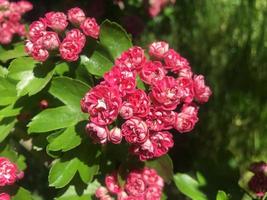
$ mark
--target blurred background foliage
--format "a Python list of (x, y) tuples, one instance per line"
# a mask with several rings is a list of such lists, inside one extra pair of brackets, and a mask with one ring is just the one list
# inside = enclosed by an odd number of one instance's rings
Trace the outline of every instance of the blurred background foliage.
[[(189, 60), (194, 71), (205, 76), (213, 91), (213, 96), (200, 112), (200, 121), (193, 133), (181, 135), (176, 134), (176, 143), (170, 154), (173, 160), (175, 172), (186, 172), (196, 177), (203, 183), (201, 188), (210, 199), (214, 199), (218, 190), (223, 190), (230, 194), (233, 199), (242, 199), (243, 191), (238, 185), (238, 180), (252, 161), (267, 160), (267, 32), (267, 0), (177, 0), (175, 4), (165, 8), (160, 15), (152, 19), (148, 16), (147, 11), (141, 0), (133, 0), (125, 1), (124, 9), (120, 8), (110, 0), (83, 1), (67, 0), (45, 0), (37, 1), (32, 1), (35, 5), (35, 9), (27, 16), (28, 20), (36, 19), (36, 16), (42, 16), (47, 10), (65, 10), (74, 6), (80, 6), (87, 11), (87, 15), (97, 17), (99, 22), (106, 18), (116, 21), (123, 25), (126, 29), (132, 33), (136, 44), (146, 47), (154, 40), (164, 40), (169, 42), (171, 47), (177, 50)], [(169, 199), (177, 199), (178, 194), (174, 187), (168, 187)]]

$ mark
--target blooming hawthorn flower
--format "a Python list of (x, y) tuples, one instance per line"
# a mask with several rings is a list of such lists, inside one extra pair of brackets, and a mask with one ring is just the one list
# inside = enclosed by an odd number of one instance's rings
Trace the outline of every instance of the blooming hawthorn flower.
[(95, 19), (96, 18), (88, 18), (90, 17), (87, 18), (81, 23), (80, 28), (83, 30), (84, 34), (93, 38), (98, 39), (100, 32), (100, 27), (97, 23)]
[(43, 36), (44, 32), (46, 29), (47, 25), (44, 20), (40, 20), (38, 21), (34, 21), (29, 27), (29, 37), (32, 42), (34, 42), (39, 39), (39, 38)]
[(67, 16), (62, 12), (53, 12), (53, 11), (45, 14), (44, 22), (45, 21), (47, 25), (47, 26), (51, 28), (55, 31), (56, 31), (60, 32), (65, 30), (68, 25), (67, 18)]
[(106, 176), (105, 179), (105, 183), (108, 190), (110, 192), (113, 194), (118, 194), (122, 190), (119, 185), (117, 176), (119, 175), (115, 172), (113, 172), (113, 173)]
[(40, 45), (33, 45), (31, 54), (32, 56), (35, 60), (43, 62), (46, 61), (49, 56), (49, 52)]
[(78, 29), (72, 29), (66, 33), (66, 37), (68, 40), (72, 40), (76, 42), (79, 46), (81, 51), (82, 49), (85, 45), (86, 41), (86, 38), (84, 34)]
[(168, 69), (174, 72), (176, 72), (184, 68), (188, 68), (190, 67), (189, 62), (178, 53), (174, 50), (173, 49), (169, 49), (169, 50), (164, 56), (164, 60), (166, 69)]
[(167, 72), (163, 67), (161, 62), (157, 61), (148, 61), (142, 65), (142, 68), (139, 73), (141, 80), (146, 83), (150, 85), (151, 85), (155, 82), (163, 79), (167, 73)]
[(85, 14), (82, 9), (81, 9), (77, 7), (73, 8), (69, 9), (71, 10), (68, 10), (67, 16), (68, 14), (68, 20), (75, 25), (80, 25), (86, 18)]
[(107, 142), (108, 138), (109, 131), (108, 130), (106, 126), (100, 126), (96, 124), (92, 123), (88, 123), (86, 126), (86, 131), (91, 138), (92, 138), (94, 143), (96, 143), (103, 144)]
[(99, 125), (106, 125), (110, 124), (117, 118), (122, 101), (118, 91), (116, 88), (108, 86), (109, 85), (103, 84), (102, 85), (98, 85), (90, 90), (81, 101), (82, 110), (90, 114), (90, 120), (95, 123)]
[(74, 40), (66, 38), (65, 38), (60, 45), (59, 50), (60, 54), (63, 60), (70, 61), (70, 62), (78, 60), (79, 56), (80, 51), (81, 53), (81, 48), (79, 44)]
[(158, 59), (160, 59), (164, 58), (164, 55), (168, 52), (169, 48), (169, 44), (165, 42), (161, 41), (157, 42), (153, 42), (149, 47), (149, 52), (150, 56), (154, 57)]
[(169, 148), (172, 148), (174, 144), (171, 133), (167, 131), (164, 131), (160, 132), (155, 132), (151, 134), (150, 139), (153, 145), (154, 149), (154, 155), (155, 157), (159, 157), (166, 154), (168, 152)]
[(205, 83), (204, 76), (202, 75), (195, 75), (194, 78), (194, 84), (195, 98), (196, 98), (198, 102), (203, 103), (207, 102), (212, 93), (209, 87), (205, 85)]
[(42, 40), (42, 43), (43, 47), (47, 50), (54, 50), (58, 48), (60, 44), (60, 40), (57, 33), (55, 32), (50, 31), (46, 31), (42, 37), (41, 36)]

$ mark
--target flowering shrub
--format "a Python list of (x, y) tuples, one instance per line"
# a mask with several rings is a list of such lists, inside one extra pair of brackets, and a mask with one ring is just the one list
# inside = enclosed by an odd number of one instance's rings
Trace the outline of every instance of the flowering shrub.
[(27, 12), (31, 10), (32, 10), (32, 5), (30, 2), (22, 0), (17, 2), (10, 2), (7, 0), (1, 0), (0, 3), (0, 44), (6, 45), (7, 44), (11, 43), (14, 35), (25, 36), (26, 32), (25, 27), (25, 25), (20, 22), (23, 15)]

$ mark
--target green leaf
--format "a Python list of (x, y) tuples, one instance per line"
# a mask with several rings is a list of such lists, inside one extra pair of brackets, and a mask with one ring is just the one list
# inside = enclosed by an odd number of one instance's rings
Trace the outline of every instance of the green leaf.
[(52, 77), (54, 72), (54, 67), (51, 63), (51, 65), (46, 64), (42, 64), (34, 60), (30, 57), (22, 57), (14, 60), (10, 63), (8, 77), (19, 82), (16, 84), (17, 94), (18, 96), (22, 96), (26, 94), (32, 95), (37, 93), (45, 87)]
[(0, 77), (0, 92), (1, 96), (0, 101), (0, 106), (7, 105), (14, 103), (17, 99), (16, 87), (14, 83), (10, 80), (8, 78), (4, 78)]
[(68, 189), (62, 194), (57, 198), (54, 199), (57, 200), (90, 200), (92, 195), (94, 195), (96, 190), (100, 185), (100, 183), (99, 182), (95, 180), (95, 181), (89, 184), (88, 183), (88, 187), (82, 191), (82, 194), (75, 189), (75, 186), (72, 185), (68, 187)]
[(0, 77), (5, 77), (8, 73), (8, 72), (7, 68), (4, 68), (4, 67), (0, 65)]
[(13, 199), (11, 200), (32, 200), (31, 193), (27, 190), (21, 187), (20, 187), (17, 192), (15, 196), (11, 198)]
[(88, 58), (88, 57), (84, 55), (80, 56), (81, 60), (81, 65), (85, 67), (89, 73), (95, 75), (99, 76), (103, 76), (105, 72), (109, 71), (113, 65), (113, 63), (106, 57), (100, 52), (96, 50), (95, 50), (93, 54)]
[(0, 142), (1, 142), (7, 137), (14, 127), (17, 121), (17, 119), (13, 117), (14, 118), (10, 117), (12, 118), (4, 118), (4, 119), (0, 121)]
[(173, 177), (173, 164), (171, 158), (167, 155), (165, 155), (161, 157), (150, 161), (146, 161), (145, 165), (148, 167), (153, 168), (157, 171), (160, 176), (166, 181), (164, 182), (170, 183)]
[(52, 166), (50, 170), (48, 178), (49, 183), (49, 187), (50, 186), (57, 188), (61, 188), (65, 186), (71, 181), (75, 174), (79, 163), (77, 158), (74, 158), (70, 160), (56, 160), (54, 164)]
[(108, 51), (113, 58), (114, 60), (121, 55), (122, 52), (129, 49), (132, 45), (131, 39), (127, 33), (121, 26), (114, 22), (110, 22), (109, 20), (105, 20), (101, 25), (100, 38), (100, 42)]
[(73, 126), (81, 119), (80, 117), (80, 113), (75, 112), (68, 107), (66, 106), (62, 106), (60, 107), (47, 109), (43, 111), (34, 117), (28, 125), (28, 132), (31, 133), (36, 132), (34, 133), (46, 132), (59, 129), (68, 127)]
[(3, 118), (6, 117), (17, 116), (20, 112), (21, 108), (22, 109), (21, 107), (17, 108), (13, 108), (14, 105), (10, 105), (6, 107), (4, 107), (4, 108), (0, 110), (0, 118), (3, 117)]
[(216, 198), (216, 200), (229, 200), (228, 196), (227, 195), (224, 191), (218, 191)]
[(59, 77), (53, 79), (52, 82), (49, 92), (50, 93), (61, 101), (70, 108), (77, 111), (77, 112), (81, 113), (80, 102), (82, 98), (89, 89), (90, 87), (84, 83), (78, 80), (73, 79), (66, 77)]
[(199, 186), (200, 186), (198, 182), (194, 179), (188, 175), (186, 174), (180, 173), (176, 173), (174, 177), (174, 181), (177, 187), (180, 191), (181, 192), (188, 197), (189, 197), (193, 200), (207, 200), (207, 198), (205, 194), (200, 191)]
[(14, 49), (9, 50), (1, 52), (0, 57), (0, 61), (6, 62), (7, 61), (11, 59), (12, 59), (25, 56), (27, 55), (24, 48), (24, 44), (22, 43), (18, 43), (14, 48)]
[(146, 90), (145, 84), (143, 82), (140, 78), (141, 77), (137, 76), (137, 88), (144, 90)]
[(52, 139), (51, 140), (48, 145), (47, 148), (49, 151), (60, 151), (62, 150), (63, 152), (68, 151), (78, 146), (81, 142), (81, 138), (76, 131), (74, 126), (67, 128), (66, 130)]

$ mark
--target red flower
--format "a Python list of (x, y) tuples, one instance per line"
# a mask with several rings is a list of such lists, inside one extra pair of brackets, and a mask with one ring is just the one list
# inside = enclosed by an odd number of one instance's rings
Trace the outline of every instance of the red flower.
[(150, 85), (159, 80), (162, 80), (165, 76), (167, 72), (162, 66), (161, 62), (157, 61), (149, 61), (145, 63), (144, 63), (141, 70), (140, 70), (139, 74), (142, 81)]
[(121, 107), (120, 112), (119, 110), (120, 116), (124, 119), (128, 119), (132, 117), (133, 115), (134, 109), (132, 104), (124, 102)]
[(132, 105), (129, 107), (133, 108), (133, 116), (140, 117), (146, 117), (149, 112), (150, 107), (150, 103), (149, 99), (147, 95), (144, 91), (140, 89), (136, 89), (133, 93), (130, 94), (125, 97), (125, 102), (123, 103), (128, 105), (128, 104)]
[(91, 138), (93, 139), (94, 143), (96, 143), (103, 144), (107, 142), (108, 134), (109, 134), (108, 130), (106, 126), (100, 126), (93, 123), (88, 123), (86, 126), (86, 131)]
[(141, 144), (139, 143), (144, 143), (147, 139), (149, 134), (148, 129), (146, 123), (139, 118), (134, 117), (126, 121), (122, 126), (122, 133), (125, 138), (127, 142), (137, 144), (135, 143)]
[(44, 19), (48, 27), (49, 27), (56, 31), (64, 31), (68, 25), (67, 18), (67, 17), (64, 13), (60, 12), (55, 12), (51, 11), (53, 12), (49, 12), (45, 14), (45, 19)]
[(203, 103), (207, 102), (212, 93), (209, 87), (205, 85), (205, 83), (204, 76), (202, 75), (195, 75), (194, 78), (194, 84), (195, 98), (196, 98), (198, 102)]
[(156, 132), (151, 134), (150, 139), (153, 145), (154, 149), (154, 155), (155, 157), (159, 157), (166, 154), (168, 152), (169, 148), (172, 148), (174, 144), (174, 142), (172, 138), (172, 134), (167, 131), (164, 131), (160, 132)]
[(8, 160), (7, 158), (1, 157), (0, 158), (0, 187), (6, 186), (7, 185), (11, 185), (15, 183), (18, 178), (24, 177), (22, 175), (18, 177), (18, 173), (19, 175), (20, 173), (16, 165)]
[(130, 147), (130, 152), (135, 155), (138, 155), (140, 160), (143, 161), (147, 161), (145, 160), (151, 159), (155, 157), (154, 154), (154, 148), (152, 142), (151, 143), (150, 139), (147, 139), (143, 144), (139, 144), (133, 145)]
[(89, 18), (89, 17), (85, 19), (81, 24), (80, 28), (83, 30), (84, 34), (93, 38), (98, 39), (100, 32), (100, 27), (97, 23), (95, 19), (96, 18)]
[(110, 192), (114, 194), (119, 194), (117, 193), (121, 192), (121, 189), (118, 182), (117, 176), (118, 176), (116, 172), (114, 172), (111, 174), (106, 176), (105, 181), (106, 186), (109, 191)]
[(42, 37), (41, 36), (42, 40), (42, 43), (44, 48), (48, 50), (53, 50), (58, 48), (60, 44), (60, 41), (57, 33), (56, 32), (48, 31), (47, 32), (46, 31)]
[(189, 68), (190, 66), (187, 60), (184, 58), (178, 53), (175, 50), (171, 49), (164, 55), (164, 60), (166, 65), (166, 69), (170, 69), (171, 71), (176, 72), (180, 71), (180, 70), (185, 68)]
[(62, 58), (63, 59), (67, 61), (74, 61), (78, 60), (81, 49), (80, 44), (76, 42), (77, 41), (71, 39), (65, 38), (60, 45), (59, 50), (60, 54)]
[(180, 89), (176, 80), (175, 79), (175, 78), (169, 76), (165, 76), (163, 79), (158, 81), (153, 84), (152, 89), (152, 99), (157, 105), (165, 110), (172, 110), (176, 109), (177, 105), (179, 104), (183, 94), (182, 95), (182, 90)]
[(128, 175), (125, 186), (125, 190), (128, 194), (133, 196), (136, 197), (142, 198), (145, 193), (146, 188), (146, 184), (144, 180), (143, 179), (141, 174), (137, 172), (132, 172)]
[(9, 194), (5, 193), (1, 193), (0, 196), (0, 200), (10, 200), (11, 198)]
[(162, 178), (157, 174), (156, 170), (149, 168), (144, 168), (142, 172), (142, 177), (145, 182), (148, 186), (154, 186), (152, 185), (159, 187), (159, 188), (163, 188), (164, 186), (164, 182)]
[(169, 44), (165, 42), (161, 41), (157, 42), (153, 42), (149, 47), (149, 55), (158, 59), (160, 59), (164, 58), (164, 56), (169, 49)]
[(32, 56), (35, 60), (43, 62), (47, 60), (49, 56), (49, 52), (40, 45), (35, 45), (34, 43), (31, 54)]
[(83, 48), (86, 42), (86, 38), (84, 34), (78, 29), (72, 29), (66, 33), (66, 38), (69, 40), (74, 40), (79, 45), (80, 49), (84, 49)]
[(154, 185), (149, 187), (146, 190), (145, 195), (145, 199), (148, 200), (160, 200), (161, 198), (162, 193), (162, 189), (159, 187)]
[(75, 25), (80, 25), (86, 18), (85, 14), (82, 9), (81, 9), (77, 7), (73, 8), (69, 10), (68, 11), (68, 20)]
[(90, 90), (81, 101), (82, 110), (89, 113), (91, 121), (99, 125), (105, 125), (110, 124), (117, 118), (119, 110), (121, 106), (121, 98), (116, 88), (111, 87), (104, 84), (100, 84), (102, 85), (98, 85)]
[(179, 85), (182, 92), (182, 101), (186, 103), (191, 103), (193, 101), (194, 97), (194, 87), (193, 80), (190, 78), (183, 77), (179, 77), (177, 80), (178, 84)]
[(29, 28), (29, 36), (31, 41), (34, 42), (39, 39), (39, 38), (43, 36), (44, 31), (45, 31), (47, 26), (44, 20), (40, 21), (35, 21), (32, 23), (31, 24)]

